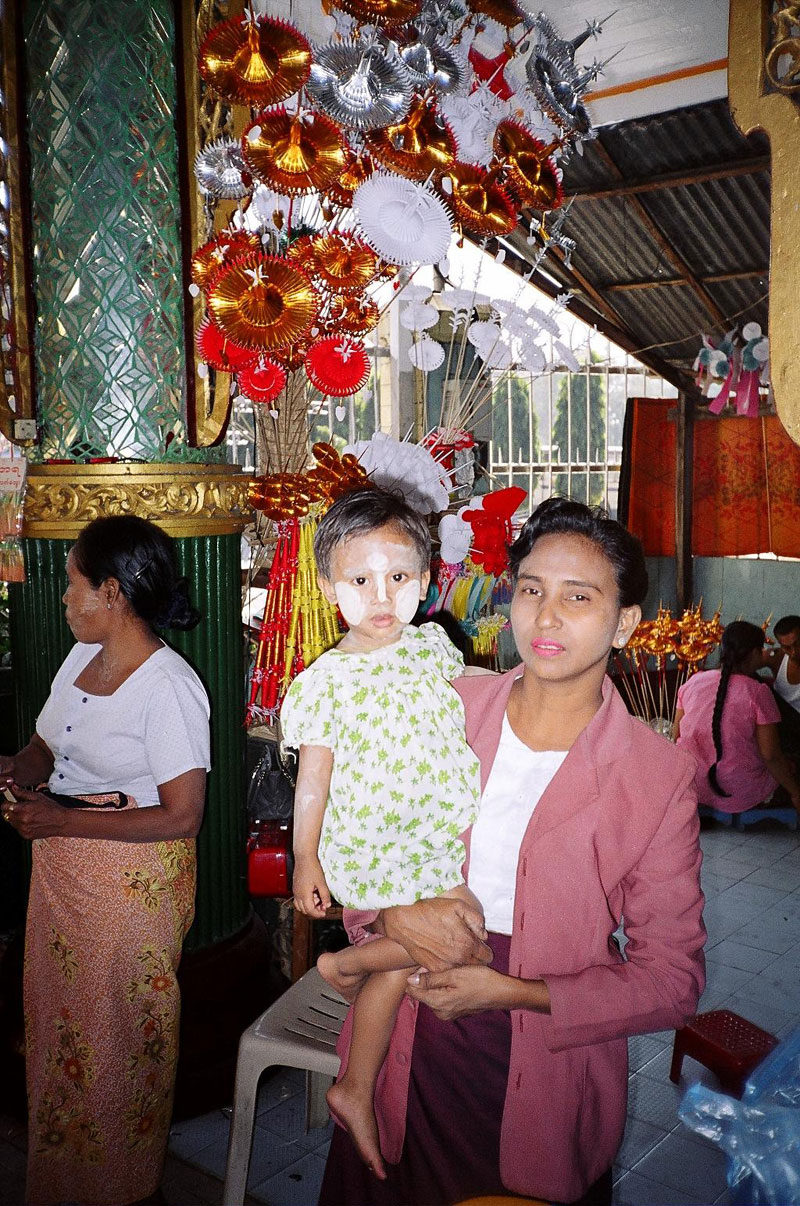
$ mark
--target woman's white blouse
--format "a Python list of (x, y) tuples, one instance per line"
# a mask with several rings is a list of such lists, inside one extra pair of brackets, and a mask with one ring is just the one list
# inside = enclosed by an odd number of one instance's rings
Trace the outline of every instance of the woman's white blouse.
[(512, 933), (515, 890), (519, 851), (528, 823), (539, 800), (569, 751), (533, 751), (518, 739), (504, 715), (499, 746), (482, 796), (478, 818), (472, 827), (468, 879), (469, 887), (483, 905), (486, 928), (491, 932), (508, 935)]
[(93, 695), (75, 686), (75, 680), (99, 650), (101, 645), (76, 643), (53, 679), (51, 692), (37, 720), (36, 732), (54, 754), (55, 762), (49, 789), (64, 794), (97, 794), (119, 790), (135, 798), (140, 808), (159, 804), (158, 786), (194, 768), (210, 769), (209, 701), (201, 680), (182, 657), (167, 646), (157, 650), (109, 696)]

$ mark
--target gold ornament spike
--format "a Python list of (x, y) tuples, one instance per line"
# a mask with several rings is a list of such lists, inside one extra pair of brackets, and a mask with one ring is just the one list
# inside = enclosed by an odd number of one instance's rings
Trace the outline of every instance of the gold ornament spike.
[[(779, 419), (794, 442), (800, 444), (800, 360), (796, 353), (796, 329), (797, 281), (800, 271), (800, 107), (796, 100), (796, 73), (792, 74), (792, 64), (800, 60), (800, 3), (785, 4), (770, 17), (765, 0), (730, 0), (728, 81), (730, 110), (737, 125), (745, 135), (759, 129), (768, 135), (771, 147), (771, 233), (769, 311), (770, 373)], [(788, 61), (790, 73), (782, 77), (777, 73)], [(791, 41), (797, 58), (787, 54), (786, 43)], [(775, 47), (783, 45), (781, 58), (775, 56)]]

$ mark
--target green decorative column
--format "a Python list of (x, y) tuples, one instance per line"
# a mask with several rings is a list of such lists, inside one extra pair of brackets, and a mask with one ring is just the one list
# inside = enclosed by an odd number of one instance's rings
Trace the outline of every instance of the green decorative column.
[(196, 920), (186, 948), (197, 951), (233, 937), (250, 918), (244, 868), (244, 655), (241, 636), (239, 534), (249, 517), (246, 477), (224, 462), (223, 448), (192, 448), (187, 444), (184, 263), (178, 128), (177, 7), (172, 0), (116, 0), (113, 5), (65, 0), (21, 0), (15, 9), (25, 53), (19, 69), (28, 159), (36, 401), (41, 438), (33, 453), (25, 517), (27, 583), (12, 589), (12, 647), (21, 741), (28, 739), (54, 673), (72, 642), (63, 620), (64, 563), (69, 544), (86, 522), (98, 515), (133, 513), (155, 520), (178, 539), (180, 559), (204, 619), (197, 629), (174, 640), (205, 681), (212, 703), (212, 760), (207, 811), (198, 846), (199, 876)]

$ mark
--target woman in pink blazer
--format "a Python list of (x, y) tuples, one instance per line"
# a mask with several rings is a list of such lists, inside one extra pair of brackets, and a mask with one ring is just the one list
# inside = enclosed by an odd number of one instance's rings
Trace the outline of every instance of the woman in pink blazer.
[[(346, 918), (355, 941), (369, 941), (381, 933), (401, 943), (424, 971), (412, 974), (375, 1095), (387, 1180), (381, 1182), (359, 1161), (347, 1132), (336, 1128), (319, 1206), (450, 1206), (472, 1196), (512, 1192), (560, 1203), (610, 1203), (612, 1164), (622, 1138), (626, 1115), (628, 1035), (682, 1026), (694, 1014), (704, 983), (702, 899), (693, 760), (631, 716), (605, 673), (610, 649), (623, 646), (639, 621), (648, 579), (639, 542), (603, 513), (561, 498), (539, 505), (510, 551), (515, 584), (510, 620), (522, 664), (502, 676), (469, 677), (456, 684), (464, 702), (468, 740), (482, 762), (482, 813), (467, 836), (465, 877), (485, 908), (486, 943), (475, 937), (482, 921), (460, 901), (436, 900)], [(627, 944), (622, 955), (613, 936), (623, 918)], [(346, 1024), (340, 1048), (345, 1066), (350, 1031)]]

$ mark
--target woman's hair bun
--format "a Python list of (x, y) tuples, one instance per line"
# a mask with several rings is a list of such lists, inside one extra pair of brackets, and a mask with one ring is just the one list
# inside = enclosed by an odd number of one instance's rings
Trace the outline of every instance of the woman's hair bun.
[(156, 628), (186, 630), (193, 628), (201, 618), (201, 614), (191, 603), (189, 596), (188, 580), (184, 577), (177, 580), (169, 597), (161, 612), (155, 618), (153, 623)]

